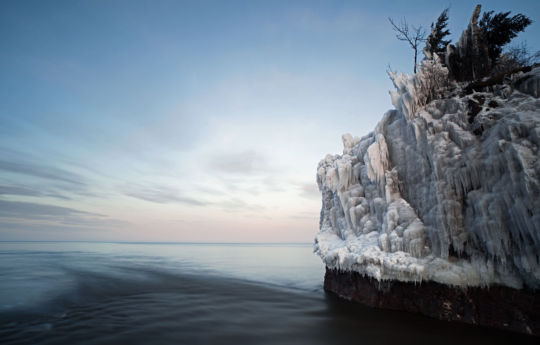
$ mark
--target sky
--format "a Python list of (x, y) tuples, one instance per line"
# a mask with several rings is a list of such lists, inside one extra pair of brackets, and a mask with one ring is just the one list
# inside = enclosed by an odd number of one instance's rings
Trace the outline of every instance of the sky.
[[(406, 18), (410, 24), (428, 27), (448, 5), (451, 36), (454, 43), (468, 23), (475, 5), (469, 1), (66, 1), (5, 1), (0, 3), (0, 240), (42, 240), (218, 242), (311, 242), (318, 230), (321, 199), (315, 180), (317, 164), (325, 155), (342, 153), (342, 133), (365, 136), (392, 106), (388, 92), (393, 87), (385, 71), (389, 68), (411, 74), (414, 52), (403, 42), (397, 41), (386, 18)], [(540, 1), (482, 1), (483, 10), (522, 12), (535, 21), (540, 19)], [(539, 24), (534, 22), (514, 42), (526, 42), (531, 50), (540, 50)]]

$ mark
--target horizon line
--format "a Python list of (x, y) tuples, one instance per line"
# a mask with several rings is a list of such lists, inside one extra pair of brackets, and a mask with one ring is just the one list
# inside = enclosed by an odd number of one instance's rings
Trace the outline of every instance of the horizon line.
[(124, 241), (113, 241), (91, 240), (0, 240), (0, 243), (15, 243), (19, 242), (28, 243), (106, 243), (129, 244), (210, 244), (221, 245), (225, 244), (232, 245), (230, 244), (245, 245), (283, 245), (287, 244), (298, 245), (303, 245), (312, 244), (312, 242), (214, 242), (192, 241)]

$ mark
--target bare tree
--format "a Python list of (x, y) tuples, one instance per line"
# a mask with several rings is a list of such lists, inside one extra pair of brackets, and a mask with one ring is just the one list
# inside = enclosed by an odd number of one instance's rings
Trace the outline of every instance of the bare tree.
[(526, 42), (523, 42), (519, 45), (513, 45), (509, 47), (507, 53), (510, 59), (514, 61), (520, 67), (531, 66), (535, 64), (540, 62), (540, 50), (535, 52), (531, 52), (528, 47)]
[(388, 18), (388, 19), (396, 33), (396, 38), (401, 41), (406, 41), (414, 51), (414, 74), (417, 70), (417, 61), (418, 49), (421, 43), (425, 41), (426, 37), (426, 33), (425, 29), (421, 26), (417, 27), (411, 25), (410, 27), (404, 17), (399, 25), (394, 22), (392, 18)]
[(497, 58), (496, 63), (492, 71), (492, 74), (508, 73), (513, 70), (528, 66), (532, 66), (540, 62), (540, 50), (535, 52), (531, 52), (527, 45), (525, 41), (519, 45), (513, 45), (507, 48), (506, 51)]

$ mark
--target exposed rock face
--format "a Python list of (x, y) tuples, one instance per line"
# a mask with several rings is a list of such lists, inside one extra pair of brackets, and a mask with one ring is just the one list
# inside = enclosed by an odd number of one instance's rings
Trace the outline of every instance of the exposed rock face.
[(527, 290), (520, 290), (499, 286), (493, 286), (488, 290), (479, 287), (457, 288), (432, 282), (424, 282), (420, 285), (404, 282), (381, 282), (354, 272), (343, 272), (327, 269), (325, 277), (325, 289), (345, 298), (374, 307), (415, 312), (443, 320), (464, 322), (472, 324), (487, 325), (503, 329), (529, 334), (540, 335), (540, 297), (535, 291)]
[[(540, 289), (540, 161), (537, 156), (540, 143), (540, 102), (538, 98), (539, 67), (525, 73), (521, 72), (498, 84), (469, 90), (462, 84), (444, 97), (424, 105), (418, 101), (421, 97), (422, 71), (412, 77), (392, 75), (397, 91), (391, 93), (395, 110), (387, 112), (374, 131), (361, 139), (350, 135), (343, 135), (344, 155), (329, 155), (319, 163), (317, 179), (323, 198), (319, 233), (315, 240), (315, 249), (329, 269), (350, 272), (369, 282), (393, 282), (413, 293), (415, 286), (426, 291), (426, 303), (415, 309), (404, 303), (403, 308), (435, 316), (429, 301), (439, 291), (457, 306), (472, 297), (472, 310), (481, 310), (482, 316), (474, 316), (475, 322), (496, 325), (507, 323), (503, 317), (497, 324), (498, 314), (483, 315), (495, 311), (497, 307), (479, 307), (476, 303), (488, 305), (485, 298), (493, 300)], [(348, 288), (339, 274), (330, 274), (326, 287), (340, 295), (363, 301), (347, 293)], [(459, 316), (470, 312), (465, 310), (454, 312)], [(461, 320), (472, 322), (473, 318), (461, 316)], [(498, 291), (516, 291), (497, 295)], [(386, 300), (391, 297), (381, 291)], [(448, 319), (459, 320), (457, 315)]]

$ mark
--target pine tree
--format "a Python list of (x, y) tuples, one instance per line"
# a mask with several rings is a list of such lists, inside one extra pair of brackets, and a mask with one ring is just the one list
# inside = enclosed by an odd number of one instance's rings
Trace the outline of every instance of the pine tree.
[(446, 51), (447, 45), (452, 41), (443, 39), (450, 34), (449, 30), (447, 29), (448, 21), (448, 13), (449, 7), (442, 11), (442, 12), (437, 19), (436, 23), (431, 23), (431, 32), (426, 41), (426, 47), (424, 53), (428, 58), (432, 58), (434, 52), (442, 58)]
[(490, 11), (484, 13), (479, 25), (483, 29), (488, 46), (488, 53), (491, 61), (495, 62), (501, 54), (503, 47), (533, 22), (526, 16), (522, 14), (518, 14), (512, 17), (508, 17), (511, 12), (507, 12), (494, 14), (494, 11)]

